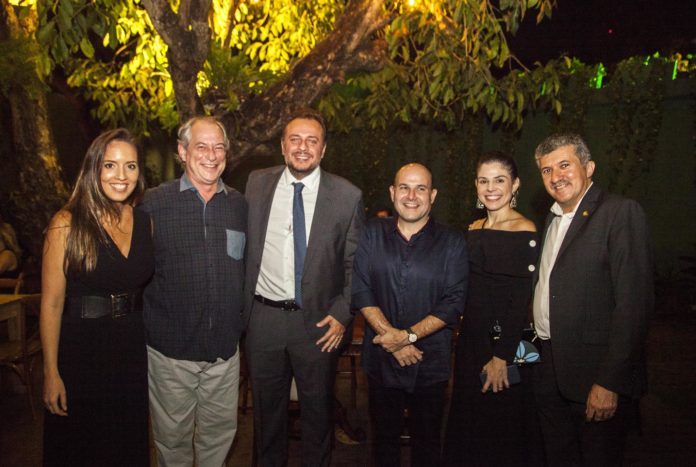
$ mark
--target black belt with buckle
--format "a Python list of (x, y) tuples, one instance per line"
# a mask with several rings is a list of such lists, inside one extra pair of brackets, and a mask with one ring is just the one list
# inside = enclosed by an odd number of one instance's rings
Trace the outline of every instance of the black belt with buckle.
[(268, 299), (260, 295), (255, 295), (254, 297), (256, 301), (271, 307), (278, 308), (284, 311), (297, 311), (302, 308), (292, 299), (288, 300), (277, 301)]
[(66, 297), (64, 311), (70, 317), (86, 319), (94, 319), (109, 316), (114, 319), (118, 319), (135, 312), (142, 311), (142, 290), (136, 290), (138, 291), (113, 294), (106, 296), (88, 296)]

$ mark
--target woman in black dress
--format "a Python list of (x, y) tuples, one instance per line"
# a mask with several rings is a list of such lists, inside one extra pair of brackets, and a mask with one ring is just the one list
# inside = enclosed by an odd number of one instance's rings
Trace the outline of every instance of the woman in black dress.
[[(538, 438), (528, 368), (520, 367), (508, 369), (513, 363), (527, 317), (532, 288), (532, 275), (537, 263), (539, 246), (535, 225), (515, 210), (520, 182), (514, 160), (504, 153), (492, 152), (483, 155), (478, 162), (475, 182), (478, 200), (477, 207), (486, 209), (486, 216), (470, 225), (467, 240), (470, 268), (467, 302), (457, 341), (453, 393), (446, 434), (444, 458), (447, 466), (532, 466), (538, 464), (540, 443)], [(519, 368), (521, 383), (513, 383), (513, 373)]]
[(42, 294), (40, 324), (44, 356), (44, 403), (46, 407), (44, 427), (44, 465), (97, 466), (149, 466), (147, 361), (141, 302), (141, 289), (152, 273), (154, 266), (150, 221), (148, 215), (133, 209), (133, 204), (144, 192), (144, 179), (134, 139), (127, 130), (119, 129), (102, 133), (88, 149), (70, 201), (53, 218), (46, 233), (42, 269)]

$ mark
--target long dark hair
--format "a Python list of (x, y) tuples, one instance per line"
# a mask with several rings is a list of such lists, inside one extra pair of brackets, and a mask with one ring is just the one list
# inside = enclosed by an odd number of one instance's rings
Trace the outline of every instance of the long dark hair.
[(122, 141), (134, 147), (137, 153), (139, 176), (135, 189), (125, 203), (135, 204), (143, 195), (145, 186), (144, 173), (141, 156), (136, 140), (129, 131), (123, 127), (100, 134), (92, 143), (87, 151), (72, 194), (64, 209), (71, 214), (71, 227), (67, 238), (64, 268), (66, 272), (79, 273), (93, 271), (96, 265), (99, 243), (108, 243), (108, 235), (101, 224), (104, 219), (119, 222), (121, 214), (120, 206), (106, 196), (101, 185), (100, 178), (103, 162), (108, 145), (115, 141)]

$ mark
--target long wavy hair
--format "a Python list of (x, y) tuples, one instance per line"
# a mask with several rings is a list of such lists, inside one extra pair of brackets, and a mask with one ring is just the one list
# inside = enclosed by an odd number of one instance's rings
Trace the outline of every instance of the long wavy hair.
[(71, 227), (67, 238), (64, 269), (68, 273), (78, 274), (93, 271), (96, 266), (99, 245), (108, 243), (108, 235), (102, 225), (103, 221), (116, 222), (120, 221), (121, 211), (119, 204), (109, 199), (105, 194), (100, 181), (101, 172), (106, 151), (109, 144), (115, 141), (121, 141), (135, 147), (139, 171), (138, 181), (133, 192), (125, 202), (133, 206), (143, 195), (145, 186), (144, 173), (141, 153), (138, 149), (137, 141), (129, 131), (123, 128), (119, 128), (101, 133), (92, 143), (87, 151), (72, 194), (64, 209), (71, 213)]

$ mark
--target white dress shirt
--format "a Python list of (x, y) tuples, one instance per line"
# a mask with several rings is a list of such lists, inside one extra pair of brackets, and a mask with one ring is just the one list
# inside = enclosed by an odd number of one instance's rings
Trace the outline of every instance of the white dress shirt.
[(311, 233), (311, 227), (315, 209), (320, 180), (321, 172), (319, 167), (301, 180), (297, 180), (286, 167), (281, 175), (274, 194), (270, 211), (259, 275), (255, 293), (271, 300), (286, 300), (295, 298), (294, 246), (293, 231), (293, 201), (294, 191), (293, 182), (300, 182), (305, 185), (302, 191), (302, 195), (305, 215), (306, 239), (308, 244)]
[[(533, 308), (534, 324), (537, 335), (544, 340), (551, 339), (551, 333), (549, 315), (550, 308), (549, 295), (549, 283), (550, 275), (556, 260), (558, 253), (579, 205), (587, 192), (587, 190), (573, 210), (568, 213), (563, 213), (562, 208), (555, 202), (550, 209), (555, 216), (549, 227), (544, 241), (540, 264), (539, 277), (534, 293)], [(588, 191), (592, 184), (589, 184)]]

